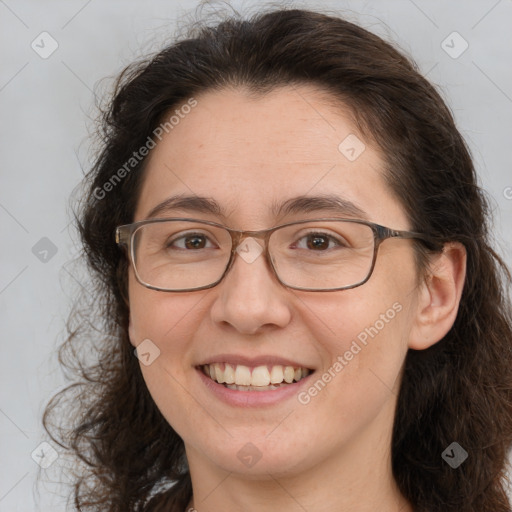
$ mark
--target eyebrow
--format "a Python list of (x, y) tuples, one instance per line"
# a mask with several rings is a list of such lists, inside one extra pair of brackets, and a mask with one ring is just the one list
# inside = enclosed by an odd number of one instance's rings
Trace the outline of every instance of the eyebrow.
[(308, 213), (321, 211), (325, 211), (361, 219), (367, 220), (367, 216), (366, 212), (354, 203), (348, 200), (335, 195), (308, 196), (304, 195), (288, 199), (281, 204), (274, 202), (271, 209), (275, 216), (283, 215), (283, 216), (300, 213)]
[[(335, 195), (325, 195), (311, 196), (303, 195), (288, 199), (281, 203), (274, 201), (271, 206), (271, 212), (274, 217), (284, 216), (303, 213), (308, 213), (324, 211), (360, 219), (364, 220), (368, 220), (367, 213), (354, 203), (348, 200)], [(207, 197), (194, 195), (176, 195), (168, 198), (151, 209), (146, 219), (157, 218), (162, 215), (171, 213), (175, 210), (181, 210), (199, 213), (212, 214), (226, 220), (228, 216), (222, 207), (215, 199)]]

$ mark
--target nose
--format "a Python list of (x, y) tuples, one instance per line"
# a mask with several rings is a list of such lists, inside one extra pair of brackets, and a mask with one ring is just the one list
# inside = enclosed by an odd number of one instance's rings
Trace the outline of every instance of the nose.
[(291, 321), (290, 291), (281, 285), (274, 274), (263, 252), (256, 251), (256, 243), (253, 238), (242, 242), (237, 250), (233, 264), (223, 280), (218, 286), (218, 294), (211, 309), (212, 320), (218, 324), (229, 325), (241, 333), (248, 334), (254, 334), (258, 332), (279, 327), (283, 328)]

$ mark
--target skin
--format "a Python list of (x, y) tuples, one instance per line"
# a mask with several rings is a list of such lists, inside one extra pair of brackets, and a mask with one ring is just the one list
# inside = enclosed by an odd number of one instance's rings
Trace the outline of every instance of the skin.
[[(238, 254), (233, 268), (221, 283), (212, 289), (182, 293), (158, 292), (138, 284), (132, 270), (129, 276), (130, 338), (134, 347), (148, 338), (160, 348), (160, 355), (150, 366), (140, 365), (149, 391), (165, 418), (184, 440), (193, 486), (193, 500), (189, 505), (200, 512), (229, 511), (354, 511), (409, 512), (413, 509), (397, 489), (391, 473), (391, 434), (402, 367), (408, 348), (425, 349), (440, 340), (455, 321), (465, 270), (464, 248), (453, 243), (432, 260), (429, 277), (418, 279), (411, 240), (386, 240), (380, 247), (374, 274), (366, 284), (350, 290), (319, 293), (287, 289), (277, 281), (262, 256), (249, 265)], [(181, 210), (167, 213), (168, 217), (188, 216), (223, 223), (235, 229), (259, 230), (287, 221), (332, 216), (332, 212), (304, 213), (277, 219), (270, 214), (270, 203), (301, 195), (336, 194), (357, 204), (371, 221), (397, 229), (410, 229), (404, 210), (382, 178), (385, 166), (382, 152), (359, 134), (345, 106), (336, 107), (317, 89), (307, 86), (281, 87), (262, 97), (251, 96), (243, 89), (224, 89), (197, 96), (197, 106), (159, 142), (150, 155), (134, 221), (145, 219), (153, 207), (173, 194), (196, 194), (214, 198), (226, 209), (227, 217)], [(338, 355), (344, 354), (361, 331), (373, 324), (397, 302), (403, 309), (305, 406), (294, 396), (277, 405), (243, 410), (217, 400), (200, 380), (194, 367), (215, 354), (277, 355), (304, 363), (321, 375), (332, 366)], [(365, 151), (352, 163), (337, 148), (348, 134), (356, 134), (366, 145)], [(261, 452), (261, 459), (249, 469), (236, 455), (248, 441)]]

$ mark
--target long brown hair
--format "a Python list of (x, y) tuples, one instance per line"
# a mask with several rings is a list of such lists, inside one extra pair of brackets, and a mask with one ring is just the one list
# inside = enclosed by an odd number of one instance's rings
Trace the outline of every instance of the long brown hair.
[[(405, 210), (413, 230), (426, 233), (439, 242), (460, 241), (467, 249), (467, 274), (458, 315), (450, 333), (428, 350), (408, 352), (397, 406), (392, 445), (393, 474), (401, 491), (419, 512), (506, 512), (511, 510), (505, 493), (507, 453), (512, 441), (512, 313), (508, 291), (512, 276), (490, 245), (488, 203), (479, 186), (470, 154), (447, 107), (432, 85), (419, 74), (414, 64), (382, 39), (343, 19), (309, 11), (279, 8), (244, 20), (234, 15), (217, 24), (195, 26), (187, 36), (152, 57), (127, 67), (117, 80), (113, 96), (102, 115), (101, 150), (87, 178), (87, 192), (80, 205), (77, 220), (86, 258), (96, 289), (91, 303), (79, 302), (69, 322), (69, 336), (60, 351), (61, 362), (71, 370), (76, 382), (54, 397), (45, 410), (44, 423), (51, 436), (81, 462), (74, 489), (74, 504), (80, 510), (111, 512), (148, 511), (182, 511), (191, 497), (191, 482), (182, 441), (162, 415), (149, 395), (127, 334), (129, 307), (125, 299), (128, 262), (113, 240), (116, 225), (132, 222), (146, 158), (135, 164), (107, 189), (104, 184), (145, 144), (166, 114), (199, 93), (228, 86), (243, 86), (261, 95), (280, 85), (314, 84), (348, 107), (363, 134), (378, 144), (387, 159), (386, 179)], [(455, 470), (440, 455), (454, 441), (469, 453), (467, 460)], [(425, 267), (429, 254), (417, 245), (418, 261)], [(62, 405), (71, 424), (59, 428)]]

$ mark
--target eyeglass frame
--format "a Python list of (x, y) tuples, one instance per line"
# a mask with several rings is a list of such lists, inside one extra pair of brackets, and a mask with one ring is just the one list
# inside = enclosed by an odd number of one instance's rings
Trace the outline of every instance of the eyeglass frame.
[[(356, 288), (366, 283), (372, 276), (376, 262), (378, 250), (383, 241), (391, 238), (419, 240), (432, 247), (437, 246), (436, 242), (426, 234), (405, 230), (397, 230), (372, 222), (360, 219), (346, 218), (324, 218), (306, 219), (290, 222), (261, 230), (239, 230), (233, 229), (216, 222), (190, 218), (171, 218), (162, 218), (148, 219), (128, 224), (117, 226), (115, 233), (115, 241), (118, 246), (126, 249), (137, 280), (140, 284), (149, 289), (166, 292), (185, 292), (196, 291), (213, 288), (221, 282), (234, 264), (236, 250), (247, 237), (263, 239), (265, 258), (278, 282), (285, 287), (301, 291), (320, 292), (339, 291)], [(374, 247), (371, 267), (365, 279), (353, 285), (347, 285), (339, 288), (315, 289), (291, 286), (281, 280), (274, 266), (268, 250), (268, 241), (273, 232), (281, 228), (293, 225), (325, 221), (329, 222), (338, 221), (361, 224), (371, 228), (374, 235)], [(140, 277), (136, 268), (134, 251), (133, 236), (136, 230), (140, 227), (148, 224), (168, 222), (170, 221), (187, 221), (214, 226), (226, 230), (231, 237), (232, 245), (230, 257), (223, 273), (219, 279), (211, 284), (199, 287), (174, 290), (154, 286), (144, 282)]]

